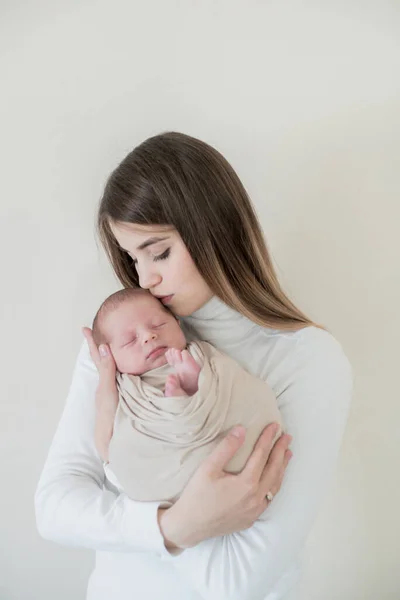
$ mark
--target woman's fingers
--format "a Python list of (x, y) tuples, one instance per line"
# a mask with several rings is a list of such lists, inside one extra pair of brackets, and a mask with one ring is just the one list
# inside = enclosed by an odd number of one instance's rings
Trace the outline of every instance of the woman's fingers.
[(283, 463), (280, 469), (279, 476), (280, 479), (282, 480), (289, 462), (291, 459), (293, 455), (292, 451), (289, 449), (288, 448), (285, 452)]
[[(268, 480), (269, 487), (267, 493), (270, 492), (275, 496), (277, 495), (281, 487), (287, 466), (292, 456), (292, 452), (290, 450), (286, 450), (285, 455), (284, 461), (277, 475), (274, 482), (270, 484)], [(270, 502), (267, 500), (268, 504)]]
[(278, 492), (288, 463), (291, 457), (291, 451), (287, 454), (289, 445), (292, 439), (290, 435), (284, 434), (277, 441), (274, 445), (263, 471), (260, 481), (260, 488), (263, 495), (265, 495), (270, 491), (274, 494)]
[(245, 428), (241, 426), (235, 426), (230, 431), (214, 449), (211, 454), (207, 457), (203, 463), (204, 467), (209, 475), (214, 476), (220, 476), (224, 469), (244, 442), (245, 436)]
[(114, 418), (118, 403), (118, 393), (116, 379), (116, 364), (108, 346), (106, 345), (100, 345), (99, 348), (100, 361), (99, 366), (99, 384), (96, 393), (96, 405), (100, 412), (105, 412), (108, 416), (112, 415)]
[(100, 363), (99, 376), (100, 374), (100, 384), (102, 385), (111, 383), (112, 387), (115, 388), (116, 366), (113, 356), (110, 351), (109, 346), (105, 344), (101, 344), (99, 347)]
[(242, 471), (241, 477), (250, 481), (259, 482), (261, 476), (273, 446), (274, 439), (280, 427), (278, 423), (273, 423), (264, 428), (250, 456), (247, 461), (246, 465)]
[(84, 336), (87, 340), (91, 357), (99, 372), (100, 384), (102, 387), (111, 385), (114, 389), (115, 385), (116, 367), (115, 362), (108, 346), (109, 345), (101, 344), (98, 349), (93, 339), (91, 328), (84, 327), (82, 330)]
[(82, 332), (84, 336), (87, 341), (89, 348), (90, 355), (98, 370), (100, 370), (100, 356), (98, 348), (93, 339), (92, 333), (91, 329), (87, 327), (83, 327)]

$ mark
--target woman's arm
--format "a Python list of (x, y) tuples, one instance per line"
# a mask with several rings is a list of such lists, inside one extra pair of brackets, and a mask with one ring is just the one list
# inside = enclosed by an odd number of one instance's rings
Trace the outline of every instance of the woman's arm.
[(63, 544), (88, 547), (97, 550), (107, 550), (128, 552), (136, 549), (167, 553), (157, 520), (157, 510), (162, 503), (155, 502), (143, 503), (131, 500), (124, 494), (119, 494), (103, 489), (104, 475), (103, 465), (96, 450), (94, 440), (95, 414), (95, 395), (98, 382), (98, 373), (89, 353), (87, 343), (84, 342), (78, 357), (68, 398), (48, 455), (35, 495), (35, 505), (38, 530), (43, 537)]
[[(124, 494), (114, 493), (103, 488), (104, 476), (102, 463), (95, 448), (94, 433), (96, 411), (113, 411), (118, 400), (115, 379), (115, 364), (107, 348), (99, 349), (94, 345), (90, 330), (85, 328), (84, 333), (90, 349), (90, 359), (88, 347), (85, 342), (79, 355), (68, 399), (39, 482), (35, 498), (38, 529), (44, 537), (65, 544), (83, 546), (100, 550), (128, 551), (145, 549), (157, 552), (162, 556), (168, 556), (167, 547), (176, 552), (181, 551), (169, 537), (160, 530), (159, 523), (163, 507), (168, 507), (171, 503), (139, 502), (131, 500)], [(224, 508), (222, 518), (217, 524), (221, 533), (243, 529), (242, 523), (252, 523), (264, 511), (267, 504), (264, 492), (255, 505), (252, 498), (243, 497), (243, 485), (231, 475), (228, 489), (213, 481), (208, 487), (208, 499), (215, 497), (216, 486)], [(275, 446), (271, 454), (273, 464), (265, 468), (263, 489), (279, 490), (288, 458), (285, 452), (289, 440), (282, 439)], [(227, 435), (208, 458), (210, 464), (227, 464), (242, 443), (232, 435)], [(257, 474), (262, 470), (270, 453), (273, 436), (269, 427), (257, 444), (258, 450), (253, 452), (251, 471)], [(189, 495), (186, 512), (192, 525), (194, 516), (205, 509), (197, 494)], [(193, 543), (214, 535), (209, 527), (208, 537), (202, 528), (199, 536), (192, 537)], [(108, 441), (108, 429), (97, 441), (98, 448)], [(213, 504), (209, 511), (211, 520), (219, 519)], [(183, 522), (182, 515), (178, 515), (178, 521)], [(202, 475), (205, 464), (197, 475)], [(231, 502), (235, 510), (229, 508)]]
[(287, 431), (293, 436), (292, 448), (293, 458), (287, 470), (280, 492), (262, 516), (249, 529), (220, 537), (208, 539), (178, 555), (164, 556), (205, 600), (263, 600), (274, 588), (279, 580), (299, 555), (315, 519), (318, 509), (332, 479), (347, 418), (352, 389), (351, 367), (340, 346), (331, 335), (321, 330), (315, 338), (315, 331), (310, 335), (306, 329), (299, 333), (298, 348), (291, 381), (277, 399)]

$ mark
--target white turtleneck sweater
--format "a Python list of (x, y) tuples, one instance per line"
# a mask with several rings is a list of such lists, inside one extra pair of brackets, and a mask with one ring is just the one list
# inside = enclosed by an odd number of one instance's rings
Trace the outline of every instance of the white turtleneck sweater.
[(120, 493), (107, 478), (94, 444), (95, 400), (98, 376), (85, 341), (78, 357), (69, 394), (38, 485), (35, 500), (38, 529), (43, 537), (64, 544), (96, 549), (96, 564), (88, 585), (87, 600), (265, 600), (281, 600), (296, 580), (300, 553), (333, 475), (347, 418), (352, 389), (351, 367), (339, 343), (326, 331), (311, 326), (296, 332), (285, 332), (258, 326), (213, 297), (208, 303), (182, 322), (188, 340), (203, 339), (234, 358), (247, 370), (267, 381), (275, 393), (286, 431), (294, 437), (291, 446), (293, 454), (280, 491), (269, 506), (264, 517), (247, 530), (205, 541), (174, 556), (166, 550), (157, 522), (158, 502), (137, 502)]

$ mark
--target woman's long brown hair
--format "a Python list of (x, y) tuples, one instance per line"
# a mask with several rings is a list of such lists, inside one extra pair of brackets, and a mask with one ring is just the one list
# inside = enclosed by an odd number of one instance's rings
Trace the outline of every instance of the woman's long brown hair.
[(229, 306), (261, 326), (284, 330), (295, 330), (315, 324), (292, 303), (282, 289), (273, 266), (254, 208), (237, 174), (224, 157), (210, 145), (182, 133), (168, 132), (149, 138), (129, 153), (109, 177), (100, 204), (98, 214), (98, 230), (100, 238), (114, 270), (122, 285), (127, 288), (139, 286), (136, 270), (129, 255), (119, 247), (109, 225), (116, 222), (173, 227), (179, 233), (200, 273), (214, 294)]

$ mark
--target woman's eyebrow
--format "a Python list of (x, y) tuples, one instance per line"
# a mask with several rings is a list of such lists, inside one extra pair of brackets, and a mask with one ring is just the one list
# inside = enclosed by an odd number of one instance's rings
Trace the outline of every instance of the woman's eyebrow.
[[(170, 238), (167, 237), (169, 236), (161, 238), (154, 237), (150, 238), (141, 244), (139, 245), (137, 249), (140, 250), (144, 249), (149, 246), (161, 241), (163, 241)], [(120, 246), (120, 249), (124, 252), (130, 254), (130, 251)]]
[(146, 240), (146, 241), (139, 245), (137, 249), (140, 250), (144, 249), (149, 246), (161, 241), (168, 239), (168, 236), (163, 238), (153, 237)]

